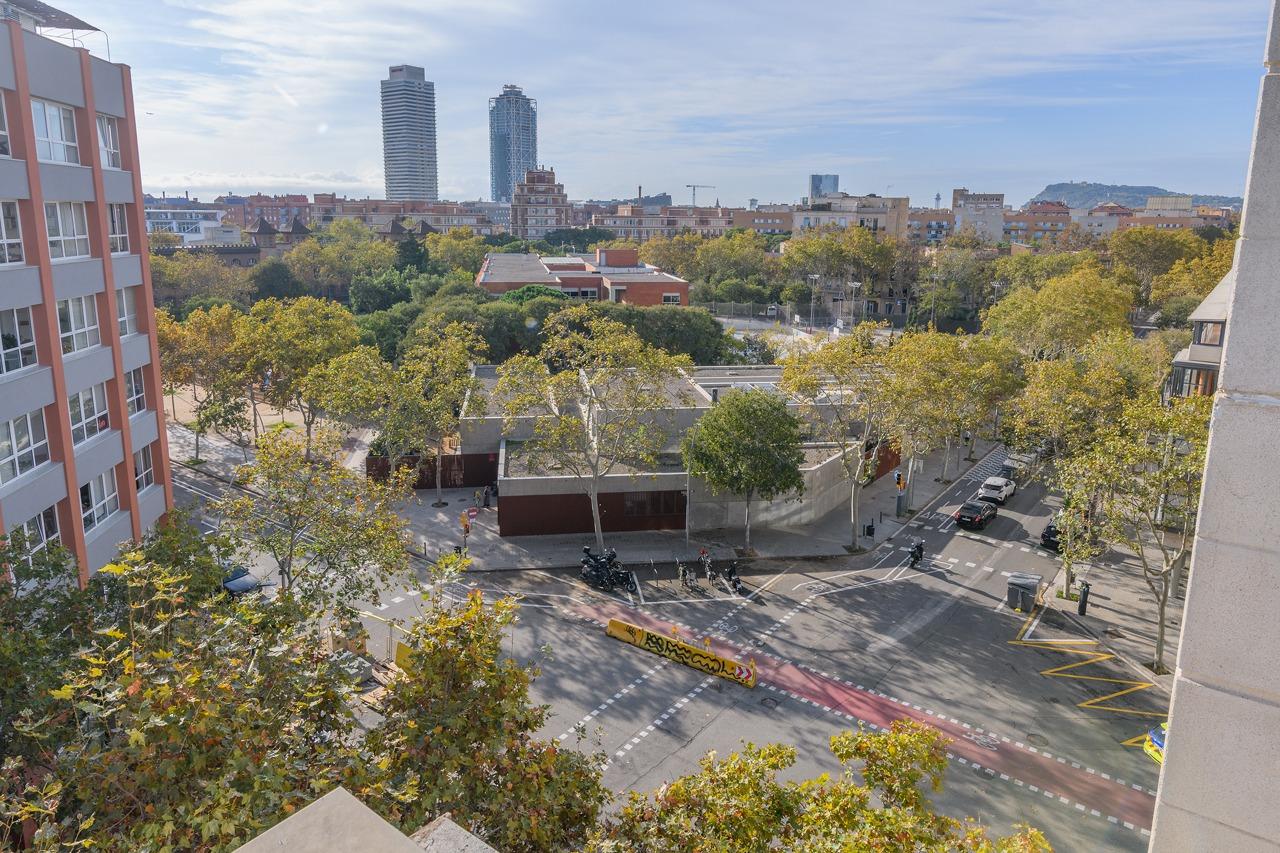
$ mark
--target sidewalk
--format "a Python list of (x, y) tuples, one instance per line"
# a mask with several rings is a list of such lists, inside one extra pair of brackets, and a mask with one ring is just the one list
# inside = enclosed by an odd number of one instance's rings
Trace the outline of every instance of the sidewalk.
[[(444, 489), (445, 507), (434, 508), (435, 490), (425, 488), (399, 507), (412, 535), (413, 550), (430, 560), (463, 544), (460, 516), (473, 506), (478, 510), (466, 543), (474, 571), (577, 567), (585, 544), (595, 546), (593, 533), (499, 537), (496, 506), (486, 509), (477, 505), (475, 489)], [(688, 562), (696, 558), (700, 548), (707, 548), (715, 559), (732, 559), (743, 542), (742, 529), (698, 531), (687, 536), (685, 530), (605, 533), (605, 541), (627, 565), (669, 564), (676, 559)], [(812, 525), (801, 528), (754, 528), (752, 545), (758, 559), (816, 559), (848, 556), (852, 532), (847, 502)], [(194, 453), (194, 434), (186, 427), (170, 424), (168, 430), (171, 457), (175, 463), (231, 483), (244, 461), (243, 449), (218, 435), (201, 437), (202, 465), (188, 464)], [(896, 536), (911, 518), (896, 518), (897, 489), (891, 471), (861, 491), (861, 525), (875, 524), (875, 538), (861, 536), (858, 543), (868, 549)], [(923, 469), (916, 474), (914, 504), (917, 509), (925, 506), (949, 485), (936, 481), (942, 469), (941, 452), (923, 459)], [(954, 479), (968, 475), (976, 463), (963, 460), (963, 451), (952, 450), (950, 474)], [(996, 444), (979, 439), (973, 454), (982, 461)], [(348, 442), (354, 461), (367, 438), (359, 435)]]
[[(473, 571), (577, 567), (585, 544), (595, 548), (594, 533), (585, 533), (501, 538), (497, 533), (497, 509), (479, 507), (466, 543)], [(686, 536), (685, 530), (605, 533), (606, 546), (615, 549), (623, 563), (633, 567), (651, 564), (669, 564), (675, 560), (694, 561), (700, 548), (707, 548), (715, 559), (732, 559), (743, 542), (742, 529), (697, 531)], [(813, 559), (847, 557), (852, 534), (847, 502), (812, 525), (801, 528), (752, 528), (752, 545), (758, 559)], [(443, 494), (447, 507), (434, 508), (435, 490), (423, 490), (402, 508), (414, 539), (414, 547), (429, 559), (463, 544), (460, 515), (476, 505), (474, 489), (446, 489)], [(891, 472), (862, 490), (862, 524), (875, 523), (875, 538), (860, 537), (860, 544), (868, 549), (898, 534), (910, 519), (895, 517), (897, 490)], [(925, 459), (923, 470), (917, 473), (914, 502), (918, 510), (951, 485), (935, 481), (943, 466), (940, 452)], [(962, 461), (957, 474), (956, 451), (952, 450), (951, 477), (965, 476), (976, 463)], [(997, 445), (979, 439), (974, 454), (980, 461)]]

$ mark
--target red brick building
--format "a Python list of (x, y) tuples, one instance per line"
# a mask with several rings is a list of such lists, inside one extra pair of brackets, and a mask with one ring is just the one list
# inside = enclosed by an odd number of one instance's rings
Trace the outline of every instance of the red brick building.
[(660, 305), (688, 305), (688, 281), (640, 262), (636, 248), (619, 249), (597, 249), (593, 260), (586, 256), (542, 257), (535, 254), (489, 253), (476, 278), (476, 284), (492, 294), (501, 294), (533, 284), (559, 289), (570, 298), (592, 301), (602, 300), (643, 306)]

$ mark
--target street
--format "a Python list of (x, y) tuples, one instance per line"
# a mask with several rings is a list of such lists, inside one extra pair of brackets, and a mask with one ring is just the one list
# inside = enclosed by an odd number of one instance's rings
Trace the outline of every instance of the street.
[[(1011, 611), (1004, 601), (1009, 573), (1031, 572), (1052, 580), (1059, 561), (1038, 546), (1038, 536), (1053, 510), (1038, 484), (1017, 492), (983, 532), (958, 531), (949, 516), (998, 465), (999, 453), (976, 465), (919, 512), (906, 533), (863, 555), (811, 561), (761, 561), (743, 566), (744, 597), (701, 583), (697, 593), (680, 586), (672, 566), (634, 566), (639, 591), (613, 595), (585, 586), (573, 572), (489, 572), (468, 574), (442, 593), (458, 597), (478, 588), (488, 597), (519, 595), (523, 606), (509, 648), (514, 658), (537, 661), (543, 671), (533, 688), (534, 700), (550, 704), (553, 713), (543, 734), (606, 756), (605, 783), (612, 791), (649, 790), (695, 768), (710, 749), (724, 755), (746, 741), (791, 743), (798, 749), (796, 778), (839, 769), (826, 744), (829, 736), (862, 723), (882, 727), (903, 716), (928, 722), (951, 738), (951, 766), (936, 804), (947, 814), (974, 816), (1001, 835), (1022, 821), (1043, 829), (1057, 850), (1144, 850), (1151, 818), (1158, 767), (1131, 742), (1163, 717), (1169, 698), (1080, 630), (1053, 602), (1028, 614)], [(612, 617), (700, 645), (706, 637), (717, 654), (758, 663), (758, 686), (751, 690), (606, 637), (603, 625)], [(367, 616), (371, 653), (385, 655), (389, 632), (385, 621), (412, 617), (420, 603), (419, 589), (389, 590)], [(227, 487), (184, 469), (174, 477), (180, 503), (201, 503)], [(926, 558), (916, 570), (907, 566), (912, 537), (924, 539)]]

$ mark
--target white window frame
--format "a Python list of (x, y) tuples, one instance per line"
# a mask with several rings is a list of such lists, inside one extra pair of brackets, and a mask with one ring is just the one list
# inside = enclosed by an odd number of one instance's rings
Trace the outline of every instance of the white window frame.
[(8, 127), (7, 111), (2, 98), (0, 98), (0, 157), (11, 158), (12, 152)]
[(24, 257), (19, 210), (16, 201), (0, 201), (0, 264), (17, 264), (24, 263)]
[(57, 304), (57, 308), (62, 354), (67, 355), (99, 345), (101, 341), (96, 296), (88, 295), (59, 300)]
[(109, 250), (111, 254), (116, 255), (129, 253), (129, 239), (127, 213), (125, 203), (114, 203), (107, 206), (109, 233)]
[(137, 302), (139, 286), (117, 288), (115, 292), (118, 318), (119, 335), (123, 337), (134, 334), (138, 332)]
[(145, 377), (143, 373), (143, 368), (139, 367), (125, 373), (126, 395), (126, 403), (128, 415), (132, 416), (146, 410), (147, 406), (145, 384)]
[(119, 510), (119, 496), (115, 470), (113, 466), (80, 486), (79, 492), (80, 506), (84, 529), (86, 533), (104, 522)]
[(109, 418), (105, 383), (99, 383), (91, 387), (68, 395), (68, 408), (73, 446), (81, 444), (110, 429), (110, 418)]
[(7, 483), (41, 466), (49, 461), (48, 437), (42, 408), (0, 424), (0, 483)]
[[(37, 161), (80, 165), (79, 149), (74, 107), (40, 99), (31, 99), (32, 116), (36, 141)], [(51, 113), (54, 117), (51, 133), (50, 120)], [(70, 137), (68, 141), (68, 129)]]
[(22, 529), (26, 537), (26, 544), (29, 555), (33, 555), (47, 549), (51, 544), (56, 545), (61, 543), (57, 515), (56, 504), (47, 508), (35, 516), (20, 524), (17, 529)]
[(37, 364), (37, 355), (32, 312), (30, 307), (0, 310), (0, 373), (10, 373)]
[(98, 112), (96, 119), (96, 125), (100, 155), (103, 167), (115, 170), (121, 170), (121, 155), (118, 118)]
[(662, 305), (681, 305), (682, 303), (679, 293), (663, 293), (662, 298)]
[(155, 484), (154, 464), (152, 446), (148, 444), (134, 454), (135, 485), (138, 493)]
[(53, 260), (59, 260), (89, 257), (91, 253), (87, 221), (87, 211), (84, 202), (45, 202), (45, 215), (48, 228), (50, 253)]

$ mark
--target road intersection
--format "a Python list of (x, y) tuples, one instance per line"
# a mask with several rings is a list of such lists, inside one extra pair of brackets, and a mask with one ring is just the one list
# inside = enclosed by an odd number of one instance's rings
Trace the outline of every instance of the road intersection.
[[(1023, 821), (1044, 829), (1057, 849), (1145, 850), (1158, 768), (1136, 748), (1124, 745), (1163, 715), (1169, 697), (1152, 688), (1117, 694), (1117, 683), (1140, 684), (1140, 675), (1110, 654), (1074, 654), (1094, 642), (1052, 605), (1030, 614), (1012, 612), (1004, 602), (1008, 574), (1029, 571), (1052, 580), (1058, 561), (1036, 544), (1052, 510), (1041, 489), (1033, 485), (1013, 497), (985, 531), (956, 531), (949, 515), (1000, 462), (989, 456), (942, 492), (900, 536), (863, 555), (819, 561), (761, 561), (744, 570), (744, 597), (705, 584), (695, 593), (680, 585), (671, 566), (636, 567), (637, 595), (610, 595), (583, 585), (572, 572), (523, 571), (468, 574), (441, 592), (457, 599), (476, 589), (488, 596), (517, 595), (523, 604), (508, 653), (540, 665), (533, 697), (554, 711), (544, 735), (605, 756), (605, 784), (614, 791), (647, 790), (694, 769), (705, 751), (727, 753), (745, 742), (789, 742), (798, 748), (797, 774), (812, 775), (839, 769), (825, 744), (830, 735), (861, 724), (886, 729), (895, 719), (914, 718), (935, 726), (950, 738), (953, 767), (936, 802), (947, 813), (974, 815), (1001, 834)], [(757, 664), (758, 687), (749, 690), (606, 637), (603, 626), (613, 617)], [(422, 589), (389, 590), (376, 610), (370, 607), (371, 651), (386, 640), (384, 620), (407, 619), (420, 609)], [(925, 541), (926, 558), (915, 570), (908, 566), (910, 536)], [(1042, 674), (1080, 661), (1071, 678)]]

